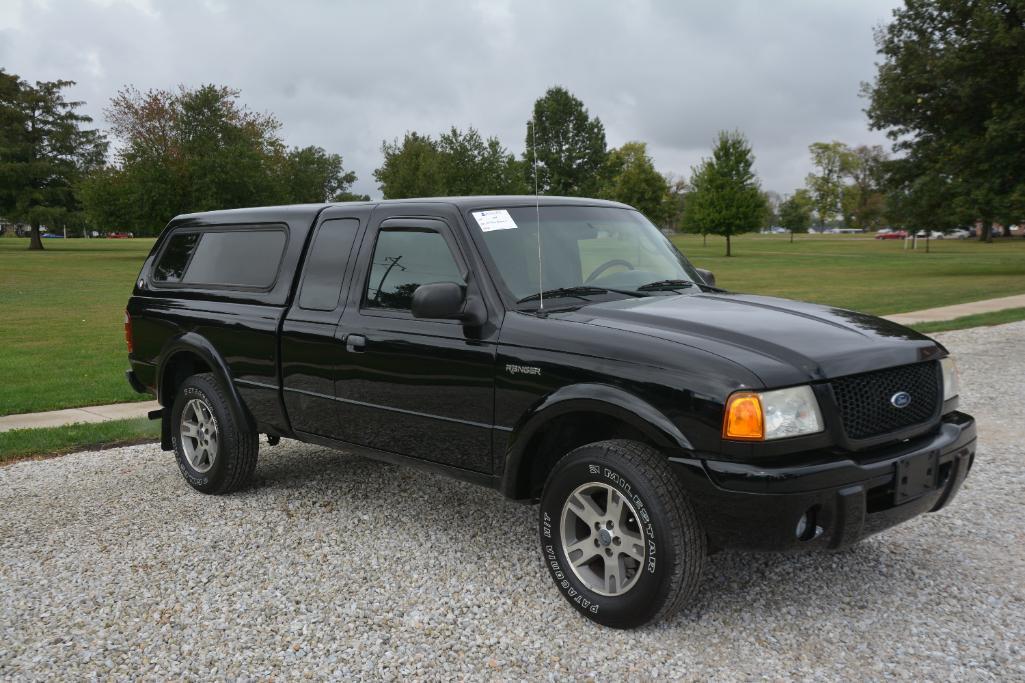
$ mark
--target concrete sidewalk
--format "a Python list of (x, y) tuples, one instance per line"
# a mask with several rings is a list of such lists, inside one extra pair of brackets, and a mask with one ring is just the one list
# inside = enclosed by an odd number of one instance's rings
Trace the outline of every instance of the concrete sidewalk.
[(1014, 308), (1025, 308), (1025, 294), (1010, 296), (929, 309), (906, 313), (883, 316), (887, 319), (900, 324), (905, 325), (927, 322), (946, 321), (970, 315), (994, 312)]
[(159, 408), (159, 404), (155, 401), (124, 403), (33, 413), (0, 416), (0, 432), (18, 429), (56, 427), (79, 423), (95, 423), (113, 420), (145, 417), (149, 411)]

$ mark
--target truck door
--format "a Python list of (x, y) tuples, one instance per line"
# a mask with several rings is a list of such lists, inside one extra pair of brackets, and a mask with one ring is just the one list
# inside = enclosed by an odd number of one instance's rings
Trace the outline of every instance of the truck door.
[(424, 215), (419, 205), (378, 206), (362, 243), (347, 305), (336, 333), (346, 352), (335, 381), (340, 434), (344, 441), (481, 472), (491, 472), (491, 433), (494, 417), (494, 369), (497, 327), (470, 328), (457, 321), (415, 319), (410, 310), (412, 294), (418, 285), (452, 280), (476, 288), (465, 256), (466, 244), (453, 228), (458, 227), (458, 216)]
[(352, 275), (359, 237), (365, 230), (372, 210), (371, 206), (358, 207), (332, 207), (321, 213), (305, 258), (296, 295), (283, 323), (280, 342), (281, 346), (283, 401), (293, 429), (338, 439), (340, 432), (334, 386), (336, 367), (343, 359), (344, 350), (334, 336), (347, 300), (342, 293)]

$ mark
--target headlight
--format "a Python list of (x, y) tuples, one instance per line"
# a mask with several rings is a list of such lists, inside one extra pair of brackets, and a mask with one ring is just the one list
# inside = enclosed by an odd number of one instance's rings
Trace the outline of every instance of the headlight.
[(810, 386), (805, 385), (791, 388), (764, 392), (738, 392), (730, 396), (725, 411), (723, 429), (723, 438), (739, 440), (769, 440), (816, 433), (823, 431), (823, 422), (816, 398)]
[(953, 359), (948, 356), (940, 360), (942, 372), (944, 395), (944, 402), (959, 396), (959, 378), (957, 369)]

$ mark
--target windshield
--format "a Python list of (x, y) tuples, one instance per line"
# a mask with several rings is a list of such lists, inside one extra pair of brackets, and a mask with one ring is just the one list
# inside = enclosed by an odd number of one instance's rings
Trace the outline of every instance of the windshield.
[(482, 232), (488, 250), (505, 284), (516, 300), (523, 300), (536, 295), (543, 288), (552, 298), (560, 295), (553, 290), (571, 290), (573, 298), (581, 298), (602, 289), (614, 292), (644, 292), (644, 286), (658, 283), (685, 288), (691, 282), (703, 282), (690, 264), (655, 226), (635, 210), (609, 207), (563, 206), (540, 206), (540, 217), (543, 275), (539, 282), (538, 253), (538, 211), (534, 206), (472, 211), (470, 216)]

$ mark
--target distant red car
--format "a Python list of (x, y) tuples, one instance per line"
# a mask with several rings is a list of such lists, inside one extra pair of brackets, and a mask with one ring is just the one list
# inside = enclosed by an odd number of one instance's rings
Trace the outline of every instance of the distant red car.
[(898, 230), (890, 232), (882, 233), (878, 233), (875, 237), (875, 239), (881, 239), (885, 240), (890, 239), (905, 239), (907, 236), (907, 232), (903, 230)]
[(107, 234), (107, 238), (118, 239), (125, 239), (134, 237), (133, 233), (129, 232), (112, 232)]

